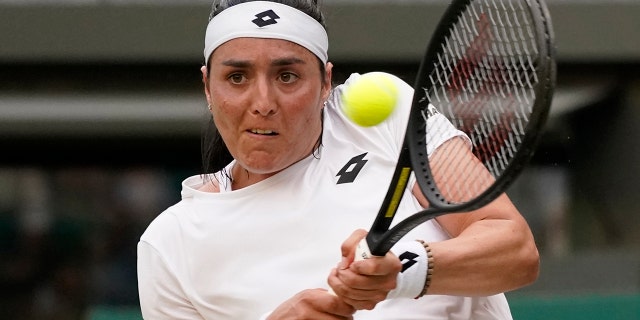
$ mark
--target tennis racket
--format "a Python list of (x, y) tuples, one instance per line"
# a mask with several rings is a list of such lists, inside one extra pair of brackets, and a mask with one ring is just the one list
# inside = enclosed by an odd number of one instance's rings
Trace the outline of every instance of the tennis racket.
[[(410, 116), (403, 144), (390, 186), (370, 231), (357, 250), (356, 260), (383, 255), (403, 236), (421, 223), (444, 214), (467, 212), (485, 206), (504, 192), (531, 158), (548, 114), (555, 84), (556, 69), (552, 27), (549, 12), (543, 0), (452, 0), (435, 30), (421, 63), (417, 77)], [(427, 209), (416, 213), (390, 227), (412, 172), (429, 205)], [(436, 113), (442, 114), (459, 130), (463, 131), (471, 141), (472, 149), (455, 147), (452, 139), (436, 149), (430, 158), (426, 155), (431, 144), (426, 131), (437, 134), (442, 126), (438, 124)]]

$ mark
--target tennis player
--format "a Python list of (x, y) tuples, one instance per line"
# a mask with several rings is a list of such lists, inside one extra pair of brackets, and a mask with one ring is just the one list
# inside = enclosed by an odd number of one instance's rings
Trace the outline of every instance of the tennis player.
[[(138, 244), (138, 272), (141, 309), (146, 319), (512, 319), (504, 293), (535, 281), (538, 271), (538, 253), (528, 225), (505, 195), (479, 211), (442, 216), (411, 231), (385, 257), (353, 262), (355, 244), (365, 236), (385, 194), (402, 144), (413, 92), (411, 86), (394, 77), (401, 94), (395, 112), (381, 125), (365, 128), (352, 124), (341, 111), (341, 97), (344, 85), (332, 86), (332, 65), (328, 59), (328, 39), (321, 13), (315, 0), (246, 1), (216, 0), (206, 32), (202, 76), (213, 125), (203, 138), (205, 173), (187, 178), (182, 185), (182, 200), (162, 213), (148, 227)], [(469, 140), (439, 114), (430, 118), (429, 153), (446, 145), (470, 149)], [(428, 204), (418, 189), (405, 193), (397, 219), (402, 219)], [(361, 75), (353, 74), (347, 83)]]

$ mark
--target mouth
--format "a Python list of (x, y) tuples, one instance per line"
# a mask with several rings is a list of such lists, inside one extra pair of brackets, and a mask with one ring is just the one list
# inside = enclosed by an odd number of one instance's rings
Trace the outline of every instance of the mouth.
[(250, 132), (254, 134), (261, 135), (270, 136), (274, 136), (278, 134), (278, 133), (272, 130), (258, 129), (251, 129)]

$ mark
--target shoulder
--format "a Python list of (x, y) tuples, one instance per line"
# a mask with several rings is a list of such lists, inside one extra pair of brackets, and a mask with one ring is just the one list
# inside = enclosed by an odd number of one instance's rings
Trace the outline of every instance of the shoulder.
[(390, 79), (395, 85), (398, 90), (398, 97), (394, 112), (391, 117), (395, 117), (399, 114), (407, 113), (411, 106), (414, 91), (412, 86), (397, 76), (389, 73), (376, 71), (363, 74), (355, 73), (351, 74), (344, 83), (336, 86), (333, 91), (329, 102), (338, 107), (338, 108), (341, 113), (342, 99), (345, 88), (363, 76), (368, 75), (373, 75), (375, 74), (384, 75)]
[(146, 242), (154, 246), (163, 246), (164, 244), (168, 244), (180, 236), (181, 231), (180, 230), (183, 223), (182, 219), (185, 217), (190, 210), (189, 200), (183, 200), (166, 209), (153, 219), (140, 237), (141, 241)]
[(372, 72), (364, 73), (363, 74), (357, 73), (353, 73), (346, 79), (344, 83), (337, 85), (334, 89), (334, 95), (337, 97), (341, 97), (344, 91), (345, 87), (352, 83), (356, 81), (363, 76), (377, 74), (387, 76), (391, 80), (392, 80), (398, 89), (398, 93), (400, 98), (409, 97), (413, 97), (413, 87), (398, 76), (389, 73), (377, 71)]
[(345, 82), (334, 87), (331, 94), (327, 100), (325, 111), (332, 125), (330, 129), (334, 132), (341, 132), (341, 134), (352, 134), (358, 138), (370, 139), (372, 137), (379, 136), (383, 139), (388, 139), (394, 143), (402, 140), (408, 119), (413, 97), (413, 88), (402, 79), (392, 74), (381, 72), (372, 72), (368, 74), (385, 74), (395, 83), (398, 90), (398, 97), (396, 105), (391, 115), (385, 121), (378, 125), (370, 127), (361, 127), (356, 125), (349, 120), (344, 113), (343, 108), (343, 95), (346, 87), (365, 74), (354, 73), (350, 75)]
[(349, 84), (350, 82), (354, 81), (363, 76), (368, 75), (383, 75), (387, 77), (396, 83), (396, 85), (411, 88), (411, 86), (399, 77), (393, 74), (385, 72), (379, 71), (371, 71), (373, 72), (361, 73), (353, 73), (349, 76), (345, 82), (345, 84)]

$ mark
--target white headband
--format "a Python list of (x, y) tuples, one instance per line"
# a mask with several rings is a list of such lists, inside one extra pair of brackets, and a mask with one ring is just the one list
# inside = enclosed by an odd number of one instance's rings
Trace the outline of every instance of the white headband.
[(320, 23), (305, 13), (290, 6), (274, 2), (264, 1), (251, 1), (229, 7), (214, 17), (209, 23), (206, 31), (204, 57), (207, 65), (210, 56), (215, 49), (227, 41), (237, 38), (246, 37), (279, 39), (291, 41), (304, 47), (316, 55), (325, 65), (328, 60), (328, 37), (326, 31)]

